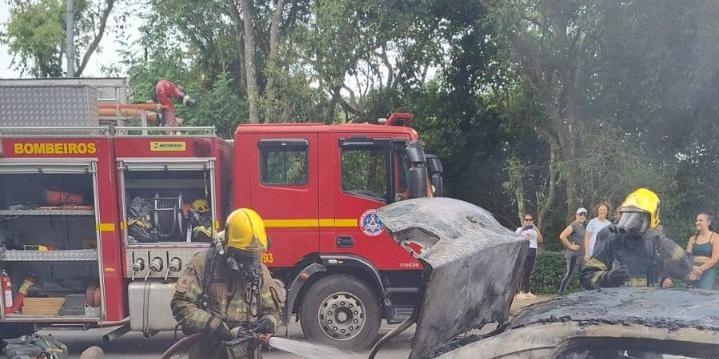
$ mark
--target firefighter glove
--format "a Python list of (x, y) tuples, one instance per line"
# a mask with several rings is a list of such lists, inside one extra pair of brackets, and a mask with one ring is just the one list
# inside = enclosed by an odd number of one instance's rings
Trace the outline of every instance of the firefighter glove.
[(608, 272), (606, 276), (607, 286), (612, 287), (617, 287), (623, 285), (629, 278), (629, 274), (626, 266), (620, 265), (613, 268)]
[(233, 337), (231, 331), (226, 322), (222, 321), (218, 327), (217, 327), (213, 333), (214, 337), (220, 340), (227, 340)]
[(270, 319), (266, 317), (257, 321), (253, 322), (252, 327), (254, 328), (254, 332), (256, 333), (265, 334), (274, 334), (276, 329), (275, 326), (274, 322)]

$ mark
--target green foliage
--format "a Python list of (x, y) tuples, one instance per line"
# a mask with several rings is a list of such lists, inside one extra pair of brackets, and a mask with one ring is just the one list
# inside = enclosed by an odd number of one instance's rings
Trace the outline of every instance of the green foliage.
[[(66, 49), (66, 27), (65, 20), (66, 3), (62, 0), (8, 0), (10, 7), (10, 16), (5, 33), (0, 34), (0, 43), (8, 45), (8, 51), (13, 57), (11, 65), (22, 73), (28, 73), (36, 77), (63, 77), (63, 66)], [(90, 57), (96, 52), (106, 28), (107, 20), (117, 0), (74, 0), (73, 4), (75, 61), (75, 76), (80, 76)]]
[(9, 53), (14, 55), (12, 65), (23, 73), (27, 72), (36, 77), (58, 77), (62, 75), (62, 55), (64, 51), (63, 41), (65, 40), (64, 16), (65, 10), (64, 2), (57, 0), (40, 0), (40, 1), (23, 4), (16, 4), (10, 11), (10, 17), (5, 34), (0, 39), (1, 43), (8, 45)]
[(262, 103), (265, 108), (271, 108), (269, 117), (265, 118), (266, 122), (325, 122), (323, 110), (326, 104), (327, 100), (321, 90), (313, 87), (310, 82), (311, 78), (304, 73), (291, 71), (290, 74), (283, 70), (272, 71), (268, 68), (268, 76), (273, 76), (275, 83), (275, 98), (273, 103), (266, 102)]
[[(563, 252), (540, 251), (537, 254), (535, 265), (530, 282), (530, 291), (537, 294), (558, 294), (559, 288), (566, 271), (566, 261)], [(576, 274), (568, 289), (569, 293), (581, 290), (579, 283), (579, 275)]]
[(177, 113), (183, 116), (190, 118), (189, 124), (206, 126), (213, 125), (218, 129), (218, 133), (226, 137), (233, 137), (234, 131), (238, 124), (246, 122), (248, 108), (246, 98), (240, 97), (237, 93), (237, 89), (234, 85), (228, 74), (220, 74), (209, 92), (205, 92), (198, 88), (195, 82), (188, 81), (187, 91), (198, 98), (197, 109), (185, 109)]

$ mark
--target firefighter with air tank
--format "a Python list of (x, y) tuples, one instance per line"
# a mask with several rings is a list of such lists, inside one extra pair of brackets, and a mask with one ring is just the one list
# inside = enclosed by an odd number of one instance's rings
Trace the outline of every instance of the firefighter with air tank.
[(268, 240), (261, 217), (254, 210), (243, 208), (234, 211), (228, 216), (224, 230), (209, 250), (194, 257), (178, 280), (171, 304), (173, 314), (185, 332), (205, 334), (202, 339), (194, 343), (189, 352), (189, 358), (260, 358), (260, 343), (258, 339), (261, 334), (273, 334), (280, 322), (281, 312), (285, 299), (285, 290), (280, 282), (273, 280), (267, 267), (260, 262), (261, 255), (268, 247)]
[(619, 209), (621, 216), (617, 224), (607, 227), (599, 232), (593, 256), (585, 264), (581, 272), (581, 285), (588, 290), (604, 287), (617, 287), (627, 284), (632, 287), (654, 286), (664, 276), (685, 278), (692, 268), (692, 259), (683, 249), (658, 229), (660, 200), (654, 192), (645, 188), (639, 188), (628, 195)]

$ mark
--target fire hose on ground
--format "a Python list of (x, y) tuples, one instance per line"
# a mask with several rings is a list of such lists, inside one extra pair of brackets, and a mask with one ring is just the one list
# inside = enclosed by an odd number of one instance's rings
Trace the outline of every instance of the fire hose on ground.
[[(194, 343), (200, 340), (204, 337), (204, 334), (196, 333), (181, 339), (178, 341), (165, 351), (159, 359), (170, 359), (174, 355), (180, 352), (188, 350)], [(273, 336), (270, 334), (264, 334), (246, 333), (250, 340), (254, 340), (258, 342), (258, 343), (270, 345), (270, 338)]]

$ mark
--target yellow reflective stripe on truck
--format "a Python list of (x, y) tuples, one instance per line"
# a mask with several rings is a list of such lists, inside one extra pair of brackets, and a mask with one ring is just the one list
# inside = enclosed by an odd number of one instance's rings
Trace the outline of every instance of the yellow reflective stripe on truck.
[(359, 224), (357, 219), (266, 219), (264, 222), (266, 228), (302, 228), (325, 227), (355, 227)]
[(100, 232), (114, 232), (115, 230), (115, 224), (113, 223), (98, 223), (97, 226), (97, 230)]
[(358, 220), (356, 219), (335, 219), (334, 222), (334, 226), (337, 227), (354, 227), (358, 226)]

